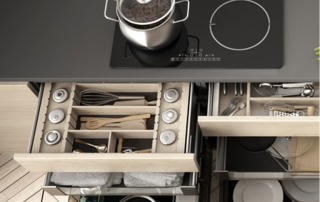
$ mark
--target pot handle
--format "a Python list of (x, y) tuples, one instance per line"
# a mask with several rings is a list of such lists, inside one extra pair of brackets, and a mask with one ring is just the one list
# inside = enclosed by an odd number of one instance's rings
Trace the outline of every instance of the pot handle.
[(112, 18), (107, 16), (107, 12), (108, 2), (110, 0), (106, 0), (104, 12), (104, 17), (109, 20), (117, 22), (119, 22), (119, 20), (117, 19)]
[(174, 21), (173, 20), (173, 24), (179, 23), (184, 21), (188, 19), (189, 16), (190, 4), (189, 0), (183, 0), (176, 2), (176, 4), (183, 3), (183, 2), (187, 2), (187, 13), (185, 18), (180, 20)]

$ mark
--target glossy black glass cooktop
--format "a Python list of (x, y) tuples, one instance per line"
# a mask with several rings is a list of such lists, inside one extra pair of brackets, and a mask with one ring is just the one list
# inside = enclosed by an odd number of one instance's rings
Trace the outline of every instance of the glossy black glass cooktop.
[[(112, 51), (110, 66), (114, 68), (146, 68), (163, 67), (186, 68), (221, 68), (240, 69), (281, 68), (283, 63), (283, 0), (190, 0), (190, 11), (189, 18), (183, 24), (179, 37), (171, 44), (163, 49), (146, 51), (142, 50), (127, 42), (126, 38), (122, 34), (118, 24), (116, 26)], [(176, 9), (180, 9), (185, 16), (187, 7), (181, 2)]]

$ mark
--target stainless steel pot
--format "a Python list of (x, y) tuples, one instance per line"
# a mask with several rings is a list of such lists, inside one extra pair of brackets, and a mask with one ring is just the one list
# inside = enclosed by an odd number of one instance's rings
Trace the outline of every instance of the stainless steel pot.
[[(110, 18), (112, 17), (107, 16), (107, 12), (108, 0), (106, 2), (104, 14), (106, 19), (114, 21), (119, 23), (120, 28), (123, 34), (129, 42), (142, 49), (149, 50), (155, 50), (163, 48), (171, 43), (177, 38), (180, 33), (182, 28), (182, 24), (178, 24), (184, 21), (189, 17), (189, 12), (190, 4), (189, 0), (183, 0), (176, 2), (172, 0), (172, 8), (166, 17), (159, 20), (150, 22), (152, 24), (146, 23), (142, 23), (136, 22), (128, 21), (121, 16), (118, 8), (117, 13), (118, 19)], [(183, 2), (187, 2), (187, 12), (186, 16), (182, 19), (181, 10), (177, 7), (175, 5)], [(151, 28), (145, 28), (154, 25), (157, 23), (155, 27)]]

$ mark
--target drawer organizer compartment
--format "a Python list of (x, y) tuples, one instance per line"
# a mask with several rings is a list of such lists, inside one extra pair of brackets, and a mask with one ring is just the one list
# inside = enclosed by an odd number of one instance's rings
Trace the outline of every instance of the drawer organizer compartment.
[[(52, 172), (178, 172), (198, 172), (198, 164), (194, 154), (188, 154), (189, 140), (189, 108), (193, 93), (190, 83), (136, 83), (124, 84), (86, 83), (45, 83), (32, 149), (32, 154), (16, 154), (15, 159), (31, 171)], [(89, 91), (94, 94), (89, 94), (90, 101), (95, 100), (96, 93), (101, 91), (111, 93), (118, 96), (124, 96), (126, 100), (119, 104), (112, 102), (104, 103), (98, 102), (99, 106), (91, 102), (84, 105), (81, 101), (84, 97), (83, 91)], [(48, 119), (52, 109), (61, 109), (64, 113), (64, 117), (60, 123), (53, 123)], [(47, 133), (53, 130), (58, 131), (61, 137), (59, 143), (48, 145), (45, 140)], [(65, 102), (57, 102), (52, 98), (56, 90), (63, 88), (69, 93)], [(102, 144), (106, 147), (105, 153), (97, 153), (97, 149), (82, 145), (80, 148), (79, 141), (80, 140), (96, 145)], [(143, 96), (145, 101), (137, 100), (127, 100), (127, 96)], [(125, 152), (138, 151), (135, 153), (120, 153), (127, 149), (132, 149)], [(123, 149), (118, 150), (121, 141)], [(50, 138), (54, 138), (54, 134), (50, 134)], [(64, 166), (56, 166), (56, 162)], [(167, 91), (174, 88), (174, 92)], [(127, 119), (120, 122), (123, 117)], [(77, 149), (82, 149), (80, 153)], [(85, 163), (90, 160), (90, 164)], [(144, 115), (143, 117), (134, 117)]]
[[(234, 91), (235, 85), (229, 83), (226, 96), (224, 93), (223, 85), (219, 83), (211, 84), (211, 88), (213, 97), (210, 104), (211, 112), (213, 116), (199, 116), (199, 124), (204, 136), (288, 136), (319, 137), (319, 123), (318, 119), (319, 103), (319, 83), (312, 83), (314, 91), (313, 97), (280, 97), (280, 95), (295, 95), (302, 92), (302, 87), (290, 89), (286, 89), (278, 88), (275, 96), (264, 97), (257, 92), (256, 88), (259, 88), (259, 84), (253, 83), (242, 84), (243, 88), (243, 95), (235, 96)], [(236, 111), (232, 117), (227, 115)], [(232, 107), (227, 110), (228, 106), (237, 106)], [(264, 93), (269, 96), (270, 94)]]

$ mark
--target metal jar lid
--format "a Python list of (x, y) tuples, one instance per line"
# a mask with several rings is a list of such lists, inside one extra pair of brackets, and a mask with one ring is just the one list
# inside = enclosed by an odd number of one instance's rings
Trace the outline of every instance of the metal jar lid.
[(47, 132), (45, 136), (45, 141), (48, 145), (52, 145), (56, 144), (60, 141), (61, 137), (61, 134), (56, 130), (52, 130), (48, 132)]
[(67, 100), (68, 96), (68, 92), (64, 89), (58, 89), (53, 93), (52, 97), (55, 102), (60, 103), (61, 103)]
[(162, 118), (164, 122), (169, 124), (175, 122), (178, 118), (178, 114), (176, 110), (172, 109), (167, 109), (169, 110), (165, 110), (162, 114)]
[(175, 135), (174, 131), (170, 130), (167, 130), (163, 131), (160, 135), (160, 139), (161, 143), (165, 145), (169, 145), (175, 142), (176, 138), (176, 133)]
[(59, 109), (56, 109), (52, 110), (49, 114), (49, 118), (50, 122), (56, 124), (62, 122), (64, 120), (65, 114), (63, 110)]
[(169, 102), (167, 103), (172, 103), (177, 101), (178, 100), (180, 95), (179, 96), (179, 92), (175, 89), (169, 89), (164, 92), (164, 97), (165, 101)]

